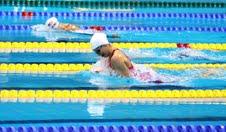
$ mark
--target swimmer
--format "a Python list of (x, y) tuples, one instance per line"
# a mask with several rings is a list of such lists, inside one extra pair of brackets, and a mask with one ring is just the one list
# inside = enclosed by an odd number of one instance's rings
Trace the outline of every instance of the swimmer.
[(119, 75), (125, 77), (131, 77), (147, 82), (161, 83), (164, 82), (159, 79), (158, 78), (156, 73), (154, 70), (147, 68), (146, 68), (143, 66), (139, 66), (138, 64), (134, 64), (130, 59), (124, 52), (117, 48), (112, 46), (109, 42), (105, 33), (100, 33), (100, 32), (94, 34), (91, 39), (90, 42), (92, 46), (93, 51), (98, 55), (102, 57), (101, 61), (104, 62), (98, 66), (96, 65), (95, 64), (92, 70), (92, 71), (97, 72), (102, 72), (107, 70), (105, 69), (109, 69), (108, 71), (111, 73), (116, 73), (114, 74)]
[[(73, 32), (78, 33), (89, 34), (91, 35), (97, 32), (103, 32), (104, 28), (100, 26), (93, 26), (89, 27), (89, 29), (88, 30), (84, 30), (82, 29), (77, 25), (66, 23), (61, 23), (56, 19), (58, 18), (53, 17), (51, 18), (50, 18), (46, 21), (45, 25), (51, 29), (61, 30)], [(117, 34), (111, 34), (113, 35), (108, 35), (108, 37), (117, 38), (120, 36)]]

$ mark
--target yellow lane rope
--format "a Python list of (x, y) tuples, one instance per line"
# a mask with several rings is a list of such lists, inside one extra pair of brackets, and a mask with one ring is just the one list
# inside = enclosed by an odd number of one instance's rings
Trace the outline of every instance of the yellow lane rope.
[(91, 99), (89, 98), (97, 99), (101, 99), (99, 98), (106, 99), (110, 99), (125, 98), (129, 99), (130, 98), (137, 98), (141, 99), (150, 98), (175, 98), (173, 99), (180, 98), (220, 98), (225, 99), (226, 97), (226, 89), (222, 89), (224, 90), (0, 90), (0, 97), (1, 99), (10, 98), (50, 98), (55, 99), (59, 98), (80, 99)]
[[(0, 52), (2, 53), (21, 52), (30, 52), (43, 53), (62, 52), (62, 53), (69, 52), (83, 52), (87, 53), (92, 52), (90, 43), (84, 42), (0, 42)], [(118, 48), (122, 48), (126, 49), (133, 48), (145, 49), (156, 48), (188, 48), (200, 50), (226, 50), (226, 43), (192, 43), (188, 44), (168, 43), (132, 43), (128, 42), (124, 43), (125, 42), (121, 42), (117, 43), (112, 43), (112, 45)]]
[(24, 102), (22, 103), (29, 102), (29, 103), (36, 102), (49, 103), (56, 102), (56, 103), (60, 102), (69, 103), (67, 102), (76, 103), (98, 103), (102, 104), (117, 103), (132, 103), (153, 104), (158, 104), (156, 105), (162, 104), (166, 105), (175, 104), (226, 104), (226, 98), (117, 98), (113, 99), (109, 98), (92, 98), (88, 99), (80, 98), (2, 98), (1, 97), (0, 102)]
[[(8, 64), (4, 63), (0, 63), (0, 72), (5, 73), (9, 72), (10, 73), (44, 73), (50, 73), (71, 72), (76, 72), (89, 70), (92, 68), (92, 64), (51, 64), (22, 64), (18, 63), (16, 64), (12, 63)], [(196, 68), (212, 68), (216, 69), (217, 68), (221, 68), (226, 69), (226, 64), (208, 64), (202, 63), (204, 64), (144, 64), (144, 66), (159, 69), (165, 69), (178, 70), (182, 70)]]

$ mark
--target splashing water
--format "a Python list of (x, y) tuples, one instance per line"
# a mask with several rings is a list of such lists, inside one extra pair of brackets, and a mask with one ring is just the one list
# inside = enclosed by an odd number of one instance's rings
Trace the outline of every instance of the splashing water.
[(170, 53), (168, 57), (173, 58), (185, 59), (186, 58), (200, 59), (209, 60), (216, 60), (216, 59), (215, 57), (211, 57), (203, 52), (198, 50), (188, 49), (179, 49), (175, 51), (171, 53)]
[(144, 52), (143, 50), (137, 49), (131, 49), (127, 50), (123, 50), (123, 52), (125, 52), (131, 59), (134, 58), (143, 58), (147, 57), (152, 58), (156, 56), (154, 52), (151, 50), (147, 50)]
[(88, 29), (89, 30), (78, 30), (71, 32), (73, 31), (68, 32), (70, 31), (64, 31), (62, 30), (49, 28), (48, 26), (41, 24), (37, 24), (39, 25), (35, 25), (31, 27), (32, 29), (32, 34), (38, 37), (43, 37), (48, 41), (61, 41), (59, 40), (71, 41), (75, 39), (84, 40), (90, 39), (88, 35), (94, 34), (93, 33), (93, 31)]
[[(123, 78), (118, 76), (116, 72), (112, 70), (109, 66), (108, 59), (104, 58), (101, 58), (97, 63), (93, 65), (93, 69), (91, 71), (93, 72), (97, 70), (100, 75), (103, 75), (101, 76), (95, 75), (95, 78), (94, 78), (89, 81), (93, 84), (97, 85), (106, 84), (110, 84), (111, 80), (118, 80), (122, 81), (124, 80), (123, 79), (127, 79), (123, 81), (127, 82), (125, 81), (135, 81), (135, 79), (137, 84), (137, 81), (139, 85), (152, 84), (157, 80), (161, 80), (164, 84), (173, 84), (177, 83), (178, 84), (186, 82), (189, 82), (193, 80), (204, 79), (217, 79), (224, 80), (226, 74), (224, 69), (205, 69), (207, 68), (198, 69), (192, 68), (194, 69), (178, 70), (154, 70), (150, 68), (148, 68), (141, 64), (135, 64), (133, 63), (135, 71), (131, 73), (131, 78)], [(136, 85), (135, 83), (131, 84), (131, 82), (129, 83), (132, 85)], [(109, 80), (105, 81), (107, 77)]]
[[(132, 49), (126, 50), (128, 49), (122, 49), (122, 51), (126, 53), (131, 59), (135, 59), (146, 58), (151, 59), (170, 60), (198, 60), (217, 61), (224, 61), (225, 55), (225, 54), (219, 51), (206, 51), (202, 50), (186, 49), (164, 49), (166, 50), (160, 49)], [(219, 55), (218, 55), (214, 52), (219, 52)]]

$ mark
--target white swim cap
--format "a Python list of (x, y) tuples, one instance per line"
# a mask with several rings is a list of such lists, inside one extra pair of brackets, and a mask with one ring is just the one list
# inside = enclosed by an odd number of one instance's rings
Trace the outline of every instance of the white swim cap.
[(59, 23), (57, 19), (58, 18), (52, 17), (48, 19), (45, 24), (47, 26), (50, 28), (57, 28), (59, 25)]
[(94, 33), (94, 34), (91, 39), (90, 42), (92, 46), (92, 49), (94, 49), (102, 45), (109, 44), (109, 42), (107, 38), (107, 35), (105, 33), (101, 33), (97, 32), (99, 33)]

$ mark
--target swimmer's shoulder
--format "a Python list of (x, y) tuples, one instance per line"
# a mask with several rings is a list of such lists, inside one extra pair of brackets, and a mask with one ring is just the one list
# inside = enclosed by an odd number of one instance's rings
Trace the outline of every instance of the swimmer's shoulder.
[(123, 62), (129, 65), (131, 65), (131, 62), (127, 55), (122, 51), (121, 50), (118, 50), (114, 52), (116, 53), (112, 56), (111, 61), (113, 58), (113, 61)]
[(118, 50), (115, 50), (113, 55), (112, 55), (110, 60), (112, 61), (110, 62), (115, 62), (115, 63), (119, 62), (123, 62), (124, 58), (123, 60), (123, 54), (120, 50), (116, 49)]
[(119, 49), (115, 49), (113, 56), (111, 58), (121, 59), (120, 58), (122, 59), (123, 56), (124, 58), (125, 54)]

